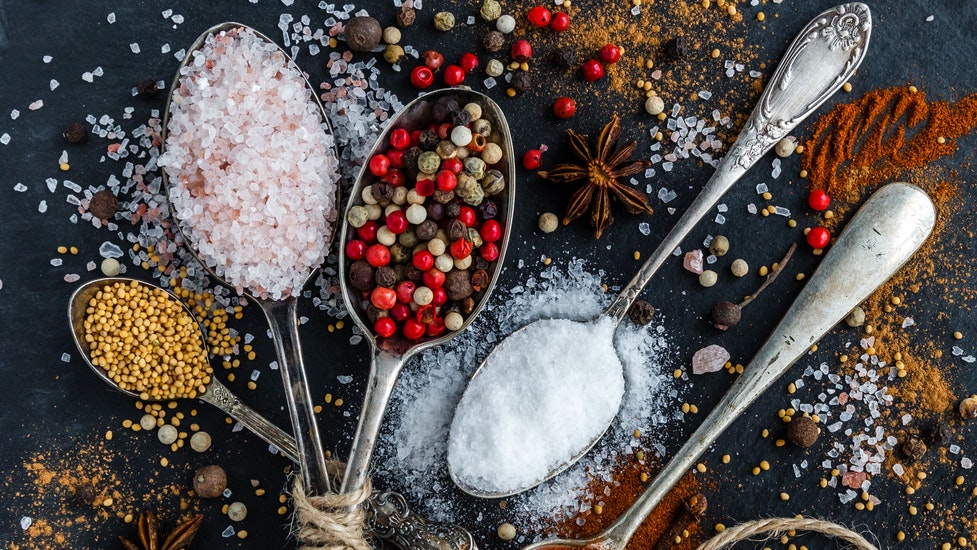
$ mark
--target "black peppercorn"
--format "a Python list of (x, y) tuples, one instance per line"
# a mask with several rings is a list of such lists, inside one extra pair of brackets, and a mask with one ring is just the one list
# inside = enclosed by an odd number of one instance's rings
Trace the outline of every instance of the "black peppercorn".
[(407, 265), (407, 274), (406, 272), (407, 279), (413, 282), (418, 283), (422, 282), (423, 276), (423, 272), (411, 263)]
[(425, 130), (420, 135), (418, 141), (420, 148), (425, 151), (433, 151), (440, 142), (440, 138), (436, 132), (432, 130)]
[(467, 235), (467, 226), (461, 221), (457, 219), (453, 219), (447, 224), (446, 232), (449, 240), (453, 242), (463, 238)]
[(473, 298), (469, 296), (460, 302), (460, 308), (461, 312), (465, 315), (471, 314), (474, 310), (475, 303)]
[(462, 300), (470, 296), (474, 290), (472, 286), (470, 274), (467, 270), (461, 270), (453, 269), (446, 274), (445, 280), (443, 287), (449, 300)]
[(445, 204), (445, 215), (450, 218), (456, 218), (460, 214), (461, 210), (461, 204), (457, 202), (453, 202)]
[(905, 439), (900, 446), (899, 449), (906, 461), (911, 464), (920, 459), (924, 456), (927, 450), (927, 446), (920, 437), (913, 435)]
[(77, 485), (74, 490), (74, 499), (76, 503), (84, 505), (92, 505), (97, 497), (95, 488), (90, 482), (84, 482)]
[(441, 221), (444, 217), (444, 206), (442, 203), (434, 201), (436, 202), (431, 202), (426, 205), (427, 215), (428, 220), (431, 220), (435, 222)]
[(809, 417), (803, 416), (797, 416), (792, 418), (787, 427), (787, 437), (791, 442), (800, 447), (805, 448), (812, 446), (817, 441), (820, 431), (815, 421)]
[(351, 285), (358, 290), (366, 291), (373, 289), (375, 284), (374, 273), (374, 269), (364, 260), (356, 260), (350, 267), (349, 277)]
[(720, 330), (726, 330), (734, 326), (740, 321), (742, 312), (738, 305), (728, 301), (720, 301), (712, 309), (710, 313), (711, 321), (714, 327)]
[(434, 198), (435, 203), (442, 206), (454, 200), (456, 196), (454, 191), (443, 191), (437, 188), (432, 196), (433, 200)]
[(144, 99), (149, 99), (153, 97), (158, 93), (159, 89), (156, 81), (151, 79), (143, 79), (137, 85), (137, 96)]
[(482, 42), (485, 49), (491, 52), (496, 52), (502, 49), (504, 42), (504, 35), (500, 32), (496, 30), (491, 30), (484, 35)]
[(471, 115), (469, 111), (464, 109), (460, 109), (455, 111), (452, 111), (450, 115), (451, 123), (456, 126), (467, 126), (471, 121)]
[(102, 220), (108, 220), (114, 216), (118, 208), (118, 200), (111, 190), (104, 189), (94, 193), (89, 202), (89, 211), (93, 216)]
[(530, 89), (532, 85), (532, 80), (527, 70), (518, 72), (514, 73), (510, 83), (511, 88), (518, 92), (524, 92)]
[(402, 159), (403, 167), (402, 169), (407, 180), (411, 181), (415, 180), (419, 172), (417, 161), (419, 157), (423, 152), (421, 148), (416, 146), (412, 146), (405, 151)]
[(382, 29), (379, 23), (375, 18), (367, 16), (354, 16), (346, 23), (344, 32), (346, 41), (348, 46), (351, 50), (362, 52), (369, 52), (378, 46), (382, 37)]
[[(487, 271), (490, 267), (490, 263), (480, 256), (477, 256), (473, 259), (471, 267), (475, 270), (478, 271)], [(482, 290), (477, 288), (476, 290)]]
[(396, 23), (399, 27), (404, 28), (411, 26), (416, 21), (416, 13), (413, 7), (408, 5), (404, 4), (396, 14)]
[(397, 283), (396, 274), (393, 268), (386, 266), (381, 266), (376, 269), (375, 277), (375, 281), (377, 285), (382, 287), (391, 288)]
[(451, 97), (447, 98), (441, 98), (435, 102), (432, 108), (432, 115), (436, 124), (441, 124), (449, 121), (453, 111), (461, 110), (461, 107), (456, 99)]
[(376, 182), (371, 187), (371, 193), (373, 197), (382, 208), (389, 205), (393, 197), (394, 190), (392, 185), (384, 182)]
[(926, 428), (924, 435), (924, 440), (927, 445), (931, 447), (939, 447), (947, 445), (951, 441), (952, 437), (951, 427), (945, 421), (936, 421)]
[(685, 37), (680, 36), (672, 39), (667, 42), (665, 46), (665, 52), (667, 56), (674, 60), (679, 60), (685, 58), (688, 54), (688, 46)]
[(651, 303), (644, 300), (636, 300), (631, 306), (628, 311), (628, 316), (632, 322), (643, 326), (650, 323), (654, 315), (655, 310)]
[(577, 63), (577, 57), (574, 49), (570, 46), (560, 46), (552, 52), (552, 60), (558, 67), (566, 69), (575, 67)]
[(70, 143), (78, 143), (84, 141), (87, 137), (88, 133), (84, 125), (79, 122), (69, 123), (63, 133), (63, 137)]
[[(438, 229), (437, 223), (431, 219), (427, 219), (420, 223), (415, 229), (415, 234), (417, 238), (423, 241), (428, 241), (432, 239), (436, 236)], [(438, 206), (442, 206), (439, 203)]]
[(491, 200), (484, 200), (477, 208), (477, 213), (483, 221), (485, 220), (494, 219), (498, 214), (498, 208), (495, 202)]

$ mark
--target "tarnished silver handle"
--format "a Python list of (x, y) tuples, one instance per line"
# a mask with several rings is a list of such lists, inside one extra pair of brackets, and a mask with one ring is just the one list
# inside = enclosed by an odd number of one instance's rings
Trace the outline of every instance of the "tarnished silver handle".
[(753, 164), (843, 85), (852, 75), (864, 58), (870, 35), (871, 21), (868, 7), (860, 3), (842, 4), (825, 12), (812, 21), (791, 44), (740, 135), (695, 200), (605, 312), (619, 323), (645, 286), (665, 261), (697, 224), (732, 186)]
[(199, 396), (199, 400), (212, 404), (236, 420), (240, 421), (242, 425), (268, 443), (276, 447), (292, 460), (297, 462), (298, 452), (294, 438), (251, 408), (246, 405), (227, 388), (215, 379), (212, 379), (205, 393)]

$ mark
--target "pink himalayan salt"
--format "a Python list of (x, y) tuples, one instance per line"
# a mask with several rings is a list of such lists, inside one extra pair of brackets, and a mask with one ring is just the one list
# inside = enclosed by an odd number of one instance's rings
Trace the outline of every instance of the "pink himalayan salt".
[(683, 260), (683, 267), (687, 270), (697, 275), (702, 274), (704, 269), (703, 264), (703, 253), (700, 249), (696, 249), (685, 254)]
[(725, 348), (714, 344), (701, 349), (694, 354), (692, 361), (693, 374), (701, 374), (715, 372), (723, 368), (726, 363), (730, 358), (729, 352)]

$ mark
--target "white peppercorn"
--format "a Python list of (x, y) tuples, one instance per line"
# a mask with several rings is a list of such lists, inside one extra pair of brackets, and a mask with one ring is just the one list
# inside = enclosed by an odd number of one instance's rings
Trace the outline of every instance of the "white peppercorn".
[(749, 273), (749, 267), (746, 261), (742, 259), (737, 259), (732, 262), (730, 268), (732, 274), (737, 277), (742, 277)]
[(433, 290), (425, 286), (421, 286), (416, 288), (413, 294), (413, 301), (419, 305), (422, 306), (430, 304), (433, 300)]
[(710, 287), (716, 284), (718, 280), (718, 275), (715, 271), (711, 270), (704, 270), (699, 276), (699, 282), (701, 286), (706, 287)]
[(374, 221), (379, 219), (382, 213), (382, 210), (379, 205), (375, 204), (369, 204), (365, 205), (368, 215), (368, 220), (372, 220)]
[(452, 129), (450, 137), (452, 143), (458, 147), (463, 147), (469, 144), (472, 140), (472, 132), (468, 127), (459, 125)]
[(454, 268), (454, 258), (449, 254), (443, 254), (435, 256), (435, 260), (434, 267), (440, 271), (446, 273), (450, 271)]
[(861, 307), (857, 306), (846, 316), (845, 321), (850, 327), (857, 327), (862, 326), (865, 322), (865, 312)]
[(417, 193), (416, 189), (410, 189), (407, 194), (406, 199), (408, 204), (424, 204), (425, 198)]
[(163, 424), (157, 432), (157, 436), (160, 442), (166, 445), (169, 445), (176, 442), (178, 438), (178, 432), (177, 428), (169, 424)]
[(435, 174), (440, 166), (441, 160), (440, 156), (435, 151), (425, 151), (418, 157), (417, 164), (419, 170), (425, 174)]
[(504, 71), (504, 65), (500, 60), (496, 59), (492, 59), (488, 61), (485, 70), (486, 74), (491, 77), (498, 77), (502, 75)]
[(499, 538), (506, 541), (513, 540), (517, 533), (515, 526), (510, 523), (506, 522), (499, 525), (497, 532)]
[(384, 209), (384, 215), (385, 217), (390, 215), (394, 212), (399, 211), (403, 210), (402, 209), (399, 205), (393, 204), (388, 204)]
[(792, 136), (786, 136), (778, 141), (775, 147), (775, 153), (780, 157), (784, 158), (790, 156), (795, 151), (796, 145), (796, 139)]
[(377, 231), (376, 236), (377, 242), (386, 246), (390, 246), (397, 242), (397, 235), (392, 232), (386, 225), (382, 225)]
[(540, 216), (538, 223), (540, 230), (546, 233), (552, 233), (559, 227), (559, 220), (555, 213), (547, 212)]
[(454, 265), (455, 269), (462, 270), (468, 269), (472, 263), (472, 254), (461, 259), (454, 259)]
[(427, 217), (427, 210), (423, 205), (413, 204), (408, 207), (405, 213), (407, 219), (412, 225), (417, 225), (423, 222)]
[(443, 255), (446, 252), (447, 248), (446, 242), (440, 239), (435, 238), (428, 241), (427, 249), (430, 253), (436, 257)]
[(117, 259), (113, 258), (105, 258), (101, 263), (100, 269), (105, 276), (112, 277), (119, 275), (121, 270), (121, 266)]
[(233, 521), (240, 521), (244, 520), (247, 515), (247, 508), (245, 504), (241, 502), (233, 502), (228, 507), (227, 514), (229, 518)]
[(374, 195), (373, 196), (372, 186), (364, 186), (364, 187), (361, 193), (361, 197), (363, 201), (366, 205), (374, 205), (378, 202)]
[(499, 17), (496, 21), (496, 29), (504, 34), (511, 33), (515, 28), (516, 22), (513, 16), (508, 14), (504, 14)]
[(206, 432), (202, 431), (198, 431), (191, 436), (190, 441), (190, 447), (197, 452), (205, 452), (210, 448), (212, 441), (210, 435)]
[(459, 330), (463, 324), (464, 320), (462, 316), (459, 312), (455, 311), (451, 311), (445, 315), (444, 320), (445, 328), (452, 331)]
[(501, 161), (503, 154), (501, 147), (497, 143), (488, 142), (479, 157), (488, 165), (492, 165)]
[(392, 199), (391, 199), (394, 204), (400, 205), (404, 205), (407, 201), (407, 195), (408, 191), (407, 187), (403, 186), (399, 186), (394, 188)]
[(383, 30), (382, 38), (385, 43), (391, 45), (399, 44), (401, 40), (402, 36), (401, 30), (394, 26), (389, 26)]
[(656, 116), (664, 111), (665, 106), (664, 102), (662, 98), (656, 95), (655, 95), (648, 98), (645, 103), (645, 110), (651, 115)]
[(482, 108), (479, 104), (474, 102), (471, 102), (466, 104), (463, 108), (469, 115), (471, 121), (479, 120), (482, 116), (483, 112)]
[(153, 430), (156, 426), (156, 417), (150, 414), (146, 414), (141, 417), (139, 422), (140, 426), (143, 430)]
[(366, 224), (369, 219), (369, 214), (366, 208), (362, 206), (357, 205), (352, 207), (351, 207), (347, 215), (347, 221), (353, 228), (359, 228)]

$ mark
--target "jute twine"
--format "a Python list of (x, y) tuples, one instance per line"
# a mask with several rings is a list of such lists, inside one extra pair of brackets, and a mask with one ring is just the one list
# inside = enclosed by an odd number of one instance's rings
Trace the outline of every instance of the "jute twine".
[(878, 550), (878, 548), (861, 535), (839, 524), (813, 518), (771, 518), (746, 522), (727, 529), (700, 545), (697, 550), (718, 550), (745, 540), (763, 540), (779, 536), (793, 530), (818, 533), (845, 541), (858, 550)]
[[(370, 539), (366, 526), (367, 514), (361, 505), (372, 495), (372, 483), (368, 477), (362, 489), (349, 493), (329, 493), (322, 495), (309, 495), (305, 492), (301, 477), (296, 475), (292, 496), (295, 512), (293, 518), (293, 532), (301, 546), (301, 550), (372, 550)], [(332, 487), (339, 487), (346, 465), (338, 461), (331, 461), (326, 463)]]

